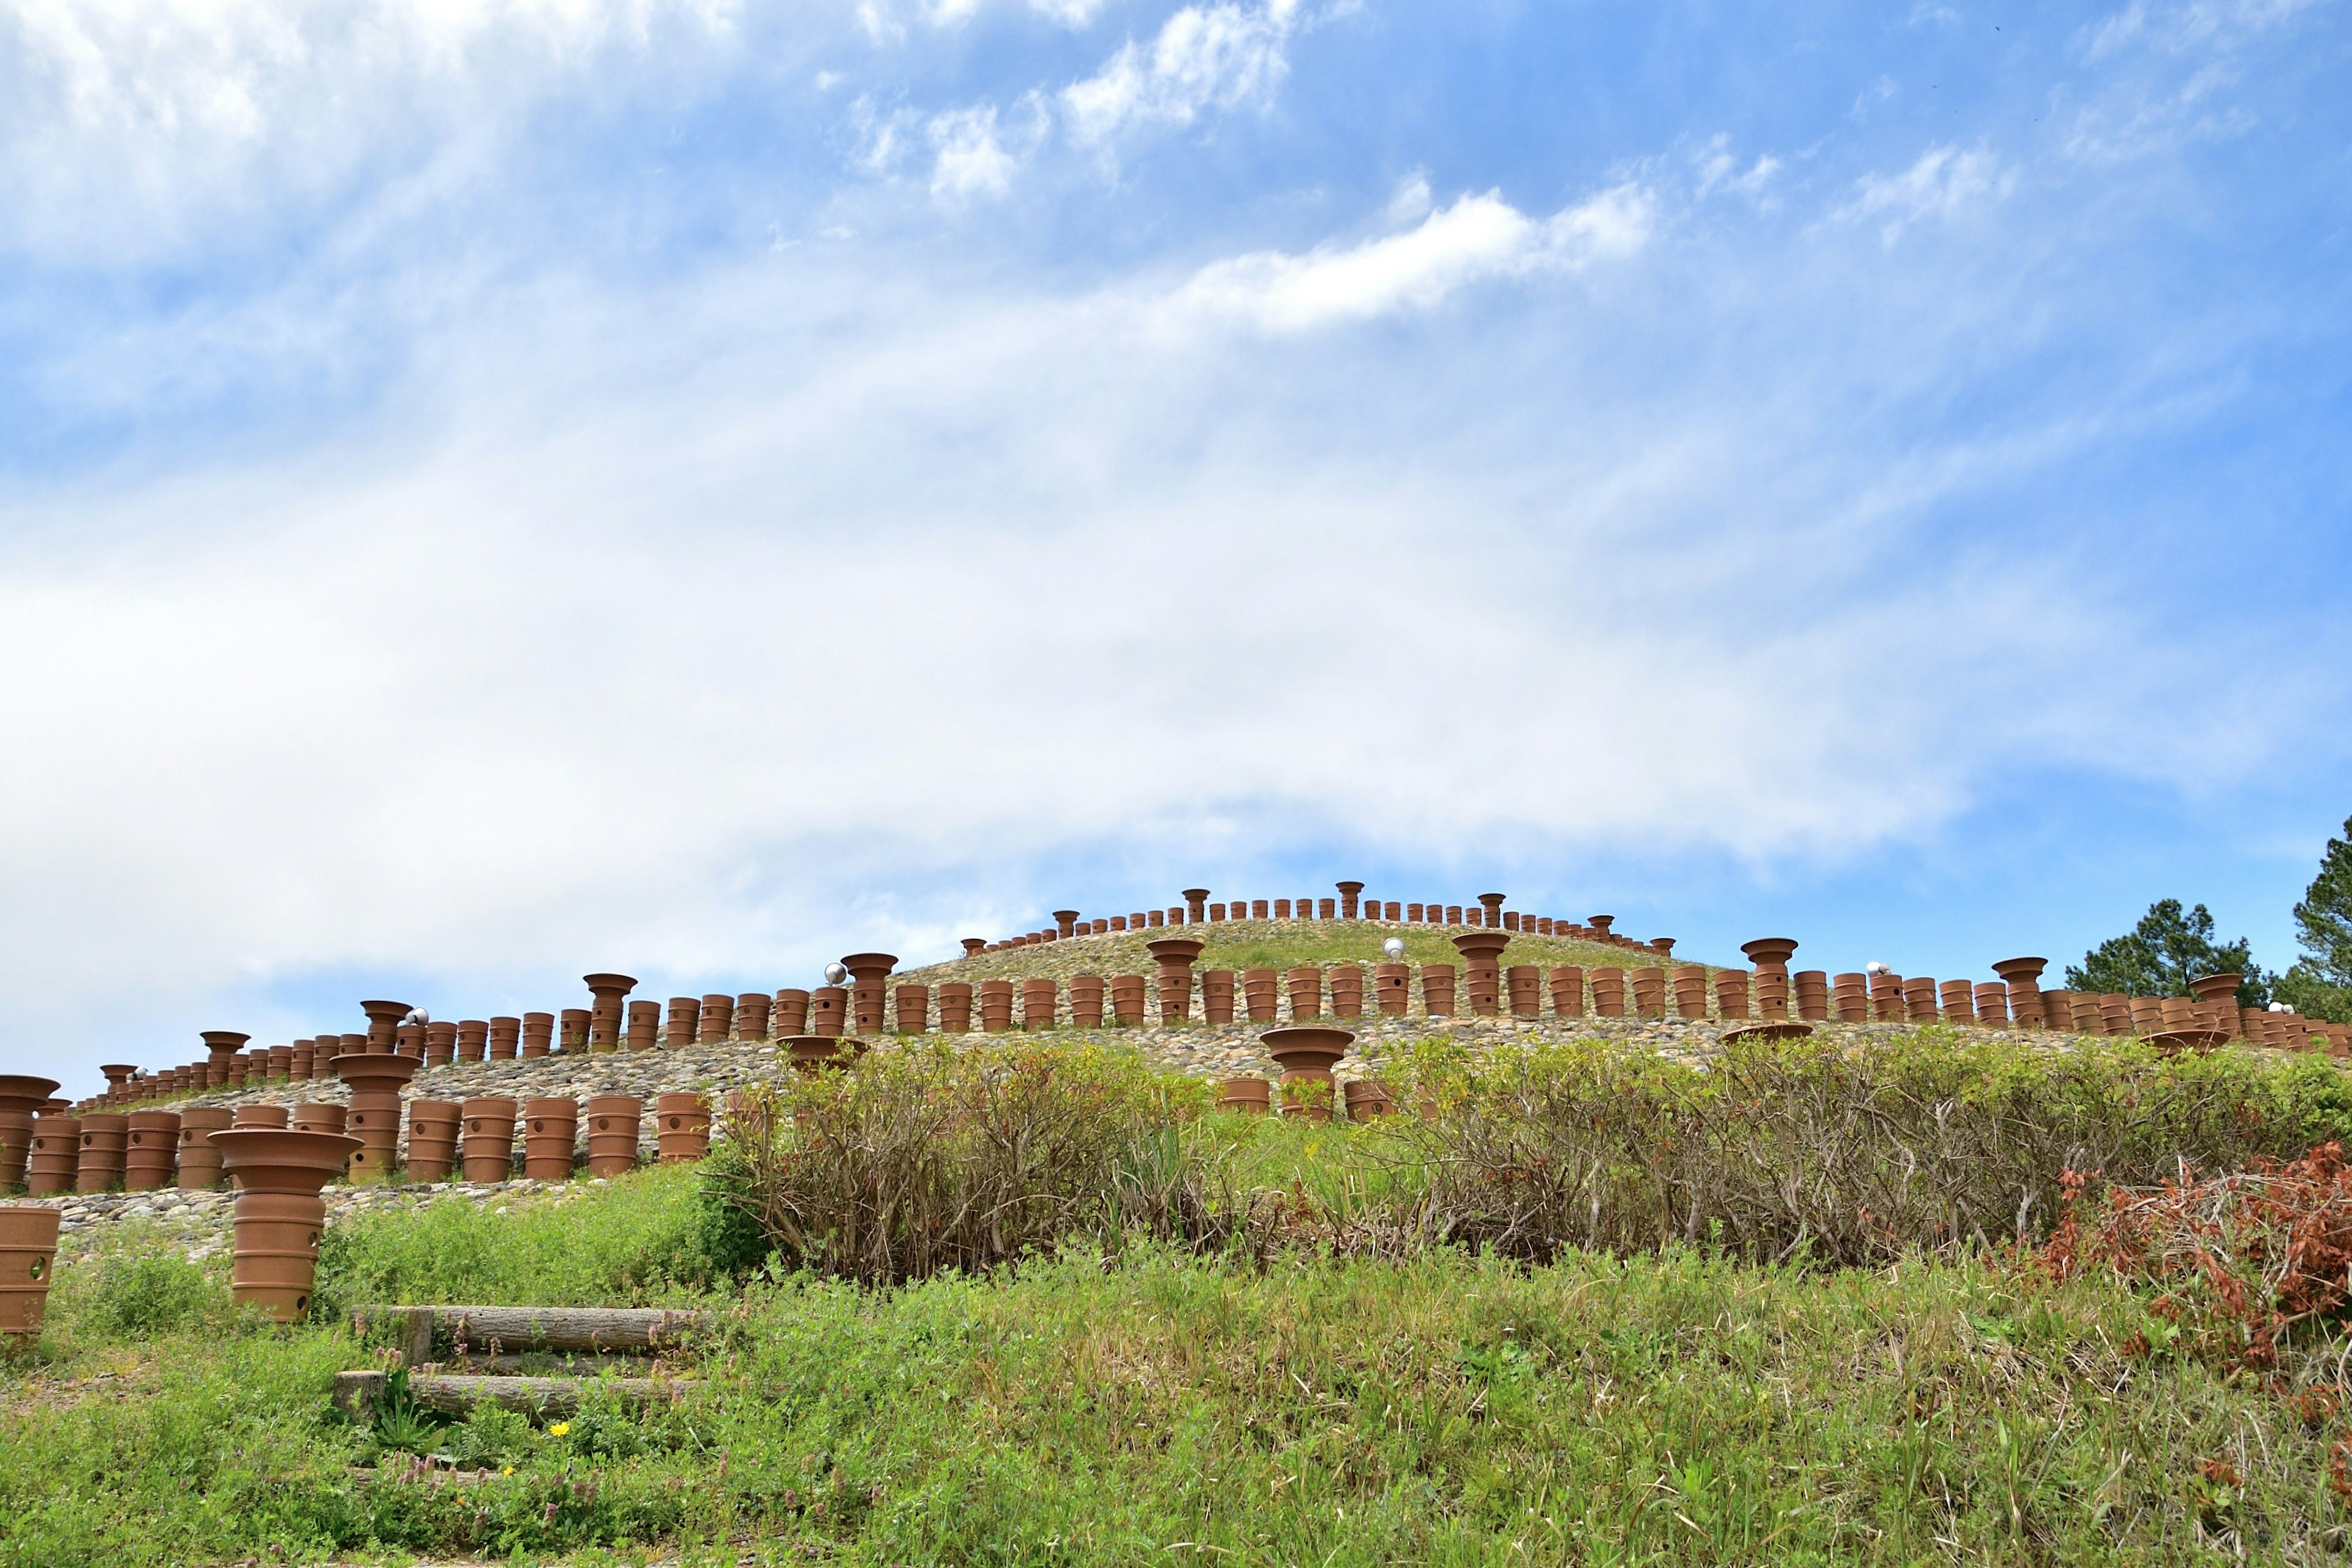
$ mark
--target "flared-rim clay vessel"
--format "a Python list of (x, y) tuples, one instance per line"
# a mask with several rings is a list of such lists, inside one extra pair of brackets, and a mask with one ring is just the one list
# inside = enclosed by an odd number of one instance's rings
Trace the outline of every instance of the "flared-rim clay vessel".
[(1318, 1026), (1293, 1026), (1265, 1031), (1259, 1042), (1287, 1077), (1297, 1075), (1328, 1078), (1355, 1037), (1353, 1031)]
[(372, 1053), (391, 1053), (395, 1048), (396, 1032), (403, 1020), (414, 1010), (411, 1005), (402, 1002), (378, 999), (362, 1001), (360, 1005), (370, 1022), (367, 1036), (367, 1052)]
[(1996, 962), (1990, 966), (2004, 983), (2014, 985), (2034, 985), (2047, 966), (2048, 959), (2040, 957), (2017, 957)]
[(37, 1339), (44, 1320), (62, 1210), (47, 1205), (0, 1205), (0, 1339), (27, 1344)]
[(1147, 952), (1163, 967), (1172, 964), (1189, 966), (1196, 962), (1206, 944), (1199, 939), (1179, 938), (1155, 939), (1146, 943)]
[(280, 1324), (296, 1321), (308, 1310), (315, 1277), (318, 1238), (325, 1218), (320, 1189), (348, 1167), (360, 1152), (361, 1140), (347, 1135), (285, 1130), (234, 1129), (208, 1135), (226, 1172), (240, 1188), (234, 1213), (232, 1295), (238, 1304), (257, 1307)]
[(794, 1069), (806, 1076), (815, 1076), (829, 1067), (846, 1068), (852, 1065), (856, 1055), (863, 1054), (867, 1047), (865, 1040), (824, 1035), (809, 1034), (789, 1037), (777, 1043), (786, 1048)]
[(1479, 929), (1466, 931), (1452, 939), (1452, 943), (1464, 959), (1465, 965), (1495, 966), (1512, 939), (1509, 934), (1500, 930)]
[(1756, 968), (1784, 968), (1800, 944), (1797, 939), (1776, 938), (1759, 939), (1741, 944), (1740, 951), (1749, 958)]
[(1749, 1024), (1725, 1031), (1720, 1037), (1724, 1044), (1742, 1041), (1776, 1042), (1801, 1039), (1811, 1036), (1814, 1032), (1811, 1024), (1787, 1020), (1769, 1020)]
[(59, 1087), (58, 1081), (27, 1075), (0, 1075), (0, 1191), (24, 1185), (35, 1118)]
[(331, 1069), (351, 1090), (346, 1131), (360, 1140), (360, 1147), (352, 1155), (351, 1169), (352, 1175), (382, 1177), (390, 1173), (396, 1163), (402, 1098), (406, 1084), (423, 1066), (421, 1058), (374, 1048), (373, 1042), (365, 1053), (340, 1055), (330, 1061)]

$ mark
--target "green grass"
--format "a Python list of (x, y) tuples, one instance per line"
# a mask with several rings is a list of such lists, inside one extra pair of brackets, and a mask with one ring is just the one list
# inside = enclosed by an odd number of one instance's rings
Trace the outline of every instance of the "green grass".
[[(2189, 1362), (2122, 1353), (2152, 1322), (2146, 1300), (2103, 1279), (2053, 1286), (1980, 1256), (1828, 1273), (1747, 1267), (1694, 1247), (1623, 1260), (1575, 1253), (1539, 1269), (1440, 1251), (1397, 1263), (1294, 1253), (1265, 1268), (1134, 1247), (1110, 1266), (1087, 1247), (981, 1278), (948, 1277), (889, 1291), (795, 1279), (719, 1296), (732, 1324), (698, 1399), (641, 1421), (595, 1403), (562, 1435), (490, 1417), (391, 1435), (502, 1474), (454, 1487), (399, 1478), (407, 1458), (328, 1414), (328, 1381), (373, 1353), (334, 1323), (275, 1331), (228, 1311), (223, 1267), (166, 1266), (143, 1233), (127, 1228), (61, 1278), (42, 1355), (0, 1376), (0, 1564), (167, 1563), (477, 1553), (525, 1560), (653, 1546), (690, 1562), (1133, 1563), (2189, 1562), (2243, 1550), (2252, 1562), (2330, 1562), (2346, 1517), (2327, 1481), (2327, 1443), (2262, 1387)], [(444, 1207), (371, 1217), (338, 1245), (344, 1285), (411, 1300), (687, 1300), (702, 1212), (681, 1173), (656, 1171), (560, 1203), (465, 1218)], [(1333, 1179), (1365, 1146), (1344, 1130), (1216, 1123), (1255, 1179)]]
[[(1470, 928), (1390, 925), (1336, 921), (1306, 922), (1257, 921), (1100, 935), (947, 962), (893, 976), (895, 981), (929, 983), (1027, 976), (1154, 973), (1147, 943), (1166, 937), (1184, 937), (1204, 942), (1195, 970), (1266, 968), (1351, 962), (1368, 965), (1384, 961), (1381, 945), (1391, 936), (1403, 940), (1408, 963), (1462, 963), (1450, 939)], [(1632, 967), (1685, 960), (1660, 960), (1651, 954), (1557, 937), (1510, 932), (1503, 963)]]

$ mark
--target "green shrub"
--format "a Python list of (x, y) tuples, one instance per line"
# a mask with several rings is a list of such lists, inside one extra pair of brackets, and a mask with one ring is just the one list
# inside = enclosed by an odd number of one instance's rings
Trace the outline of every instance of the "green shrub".
[(1158, 1233), (1191, 1233), (1207, 1220), (1190, 1184), (1194, 1166), (1167, 1131), (1205, 1107), (1208, 1089), (1201, 1081), (1156, 1070), (1130, 1053), (1026, 1041), (982, 1044), (929, 1042), (869, 1054), (851, 1068), (753, 1091), (711, 1169), (724, 1196), (756, 1219), (783, 1266), (883, 1284), (1003, 1263), (1080, 1234), (1118, 1234), (1133, 1226)]
[(2263, 1155), (2291, 1155), (2352, 1125), (2346, 1076), (2322, 1058), (2267, 1060), (2245, 1050), (2162, 1059), (2135, 1040), (2087, 1042), (2062, 1047), (1930, 1027), (1873, 1044), (1738, 1041), (1707, 1061), (1680, 1061), (1630, 1044), (1580, 1040), (1474, 1057), (1440, 1044), (1412, 1052), (1404, 1069), (1412, 1100), (1432, 1101), (1438, 1114), (1401, 1123), (1397, 1156), (1427, 1184), (1414, 1229), (1423, 1239), (1469, 1242), (1517, 1257), (1547, 1259), (1571, 1247), (1628, 1253), (1683, 1242), (1717, 1243), (1750, 1258), (1854, 1263), (1885, 1259), (1911, 1247), (2032, 1239), (2055, 1222), (2065, 1172), (2144, 1184), (2189, 1165), (2228, 1169)]

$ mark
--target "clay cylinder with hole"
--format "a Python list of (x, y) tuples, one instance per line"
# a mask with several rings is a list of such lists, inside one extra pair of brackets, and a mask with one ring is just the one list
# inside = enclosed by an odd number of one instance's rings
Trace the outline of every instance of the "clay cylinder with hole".
[(49, 1206), (28, 1205), (0, 1205), (0, 1339), (24, 1347), (38, 1340), (52, 1276), (61, 1211)]
[(588, 1166), (591, 1175), (608, 1178), (631, 1173), (637, 1167), (643, 1102), (638, 1097), (624, 1095), (592, 1096), (586, 1105)]
[(181, 1119), (178, 1113), (166, 1111), (145, 1111), (130, 1113), (124, 1161), (124, 1182), (127, 1192), (152, 1191), (172, 1185), (176, 1169)]
[(128, 1134), (127, 1120), (118, 1112), (89, 1111), (82, 1117), (80, 1154), (75, 1189), (79, 1194), (110, 1192), (121, 1184)]
[(465, 1181), (479, 1184), (501, 1183), (510, 1179), (519, 1104), (514, 1099), (503, 1097), (481, 1097), (461, 1101), (461, 1163)]
[(229, 1108), (215, 1107), (190, 1107), (182, 1112), (177, 1176), (178, 1184), (184, 1189), (202, 1190), (218, 1187), (223, 1180), (219, 1153), (210, 1142), (210, 1133), (229, 1129), (234, 1116)]
[(551, 1183), (567, 1181), (572, 1175), (579, 1110), (577, 1102), (567, 1098), (543, 1098), (526, 1100), (523, 1109), (524, 1177)]
[(430, 1184), (447, 1180), (457, 1162), (463, 1106), (457, 1101), (418, 1100), (410, 1102), (408, 1109), (408, 1135), (405, 1161), (408, 1180)]
[(712, 1110), (707, 1096), (693, 1092), (676, 1092), (658, 1095), (656, 1103), (656, 1142), (659, 1163), (697, 1163), (709, 1155)]
[(52, 1196), (74, 1192), (79, 1170), (80, 1122), (79, 1118), (46, 1113), (36, 1118), (27, 1154), (26, 1188), (28, 1196)]

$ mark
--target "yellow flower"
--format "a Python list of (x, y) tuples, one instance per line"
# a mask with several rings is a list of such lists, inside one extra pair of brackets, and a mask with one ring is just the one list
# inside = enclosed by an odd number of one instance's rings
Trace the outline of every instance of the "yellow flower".
[(514, 1472), (514, 1468), (510, 1465), (503, 1468), (500, 1474), (505, 1477), (510, 1477)]
[(558, 1422), (550, 1426), (548, 1429), (550, 1436), (557, 1437), (562, 1437), (569, 1434), (570, 1428), (569, 1422)]

